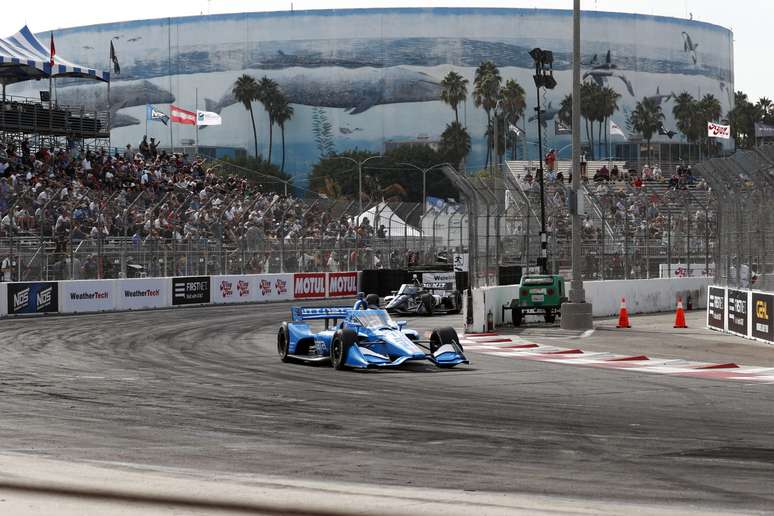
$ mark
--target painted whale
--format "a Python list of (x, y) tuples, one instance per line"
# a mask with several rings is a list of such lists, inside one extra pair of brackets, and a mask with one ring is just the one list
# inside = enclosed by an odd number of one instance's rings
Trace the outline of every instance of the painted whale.
[[(335, 74), (323, 69), (294, 69), (279, 71), (256, 71), (252, 74), (258, 79), (264, 75), (274, 79), (291, 103), (318, 107), (343, 108), (351, 114), (359, 114), (377, 105), (401, 103), (436, 101), (440, 98), (441, 87), (439, 81), (428, 74), (399, 67), (394, 67), (385, 69), (365, 68), (354, 70), (336, 68)], [(219, 100), (205, 99), (206, 110), (219, 113), (227, 107), (237, 103), (230, 89)]]

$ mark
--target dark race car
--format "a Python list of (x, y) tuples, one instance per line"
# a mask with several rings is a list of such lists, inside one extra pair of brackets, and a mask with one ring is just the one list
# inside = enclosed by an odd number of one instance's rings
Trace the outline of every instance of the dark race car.
[(385, 308), (389, 313), (399, 315), (423, 315), (446, 314), (457, 314), (461, 312), (462, 306), (462, 297), (459, 291), (449, 291), (445, 289), (445, 285), (438, 285), (426, 284), (420, 286), (414, 283), (408, 283), (402, 285), (393, 295), (385, 297)]

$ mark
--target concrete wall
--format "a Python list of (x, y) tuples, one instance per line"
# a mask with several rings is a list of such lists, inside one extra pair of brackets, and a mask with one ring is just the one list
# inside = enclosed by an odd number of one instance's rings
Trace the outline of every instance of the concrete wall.
[[(593, 315), (597, 317), (617, 315), (622, 297), (626, 299), (629, 314), (662, 312), (674, 310), (679, 295), (685, 303), (690, 294), (694, 309), (706, 307), (707, 288), (709, 284), (709, 278), (663, 278), (665, 279), (588, 281), (584, 283), (587, 301), (593, 303)], [(518, 284), (508, 286), (484, 287), (473, 291), (473, 322), (467, 331), (476, 332), (485, 331), (487, 315), (491, 309), (496, 327), (510, 321), (510, 312), (505, 312), (506, 321), (502, 319), (502, 306), (518, 295)]]

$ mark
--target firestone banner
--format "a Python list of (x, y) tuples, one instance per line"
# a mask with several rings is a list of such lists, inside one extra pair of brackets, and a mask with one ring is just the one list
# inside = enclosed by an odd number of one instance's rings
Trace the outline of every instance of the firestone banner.
[(328, 274), (328, 297), (349, 297), (357, 295), (357, 272), (333, 272)]
[(160, 308), (169, 306), (168, 291), (168, 280), (161, 278), (150, 278), (146, 279), (131, 279), (119, 280), (116, 291), (117, 308), (121, 310), (134, 310)]
[(294, 281), (294, 299), (318, 299), (326, 297), (326, 273), (297, 273), (293, 275)]
[(256, 276), (240, 275), (230, 275), (226, 276), (211, 276), (211, 283), (212, 303), (236, 303), (253, 302), (258, 300), (256, 294)]
[(94, 280), (92, 281), (63, 281), (59, 283), (60, 290), (59, 295), (62, 313), (74, 313), (108, 311), (114, 310), (115, 306), (114, 292), (115, 282), (112, 280)]

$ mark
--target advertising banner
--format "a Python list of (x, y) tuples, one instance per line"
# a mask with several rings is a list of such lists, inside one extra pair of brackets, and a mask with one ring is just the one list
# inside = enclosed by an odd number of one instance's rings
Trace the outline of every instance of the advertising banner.
[(714, 277), (715, 273), (715, 267), (714, 263), (710, 263), (708, 269), (706, 263), (695, 263), (690, 265), (690, 271), (685, 263), (672, 263), (671, 268), (669, 264), (659, 264), (659, 278), (676, 277), (676, 278), (691, 277)]
[(54, 313), (58, 312), (58, 286), (56, 282), (30, 282), (28, 283), (9, 283), (7, 286), (7, 302), (9, 315), (24, 314), (49, 313)]
[(326, 273), (293, 273), (294, 283), (294, 299), (314, 299), (325, 298), (326, 294)]
[(349, 297), (357, 295), (357, 272), (332, 272), (328, 274), (328, 286), (327, 290), (328, 296), (332, 298), (339, 297)]
[(469, 272), (469, 253), (455, 253), (453, 256), (453, 267), (455, 272)]
[(774, 306), (774, 294), (766, 294), (753, 291), (751, 304), (752, 310), (752, 315), (751, 336), (760, 339), (770, 342), (774, 342), (774, 321), (772, 321)]
[(707, 321), (708, 326), (720, 330), (725, 330), (725, 319), (726, 289), (719, 287), (714, 287), (710, 286), (708, 291), (707, 314), (708, 312)]
[(294, 298), (293, 283), (293, 274), (264, 274), (256, 277), (256, 300), (260, 302), (283, 300), (290, 300)]
[(454, 272), (424, 272), (422, 275), (422, 284), (427, 288), (448, 291), (456, 290), (456, 276)]
[(725, 139), (730, 139), (730, 125), (725, 125), (717, 124), (712, 122), (708, 122), (707, 131), (707, 135), (710, 137)]
[(7, 283), (0, 283), (0, 316), (4, 316), (8, 315), (7, 294)]
[(210, 303), (210, 276), (195, 276), (193, 277), (177, 277), (171, 278), (172, 294), (172, 305), (175, 306), (195, 304)]
[(135, 310), (144, 309), (161, 308), (169, 306), (168, 301), (168, 280), (164, 278), (148, 278), (144, 279), (133, 279), (117, 280), (116, 294), (117, 302), (117, 308), (121, 310)]
[(727, 331), (735, 333), (744, 336), (748, 336), (748, 292), (744, 291), (728, 289), (727, 294)]
[(213, 303), (239, 303), (257, 301), (256, 290), (256, 276), (240, 275), (230, 275), (226, 276), (211, 276), (211, 290)]
[(75, 313), (88, 312), (111, 311), (116, 308), (114, 292), (115, 280), (90, 280), (88, 281), (63, 281), (59, 283), (59, 288), (60, 310), (64, 313)]

